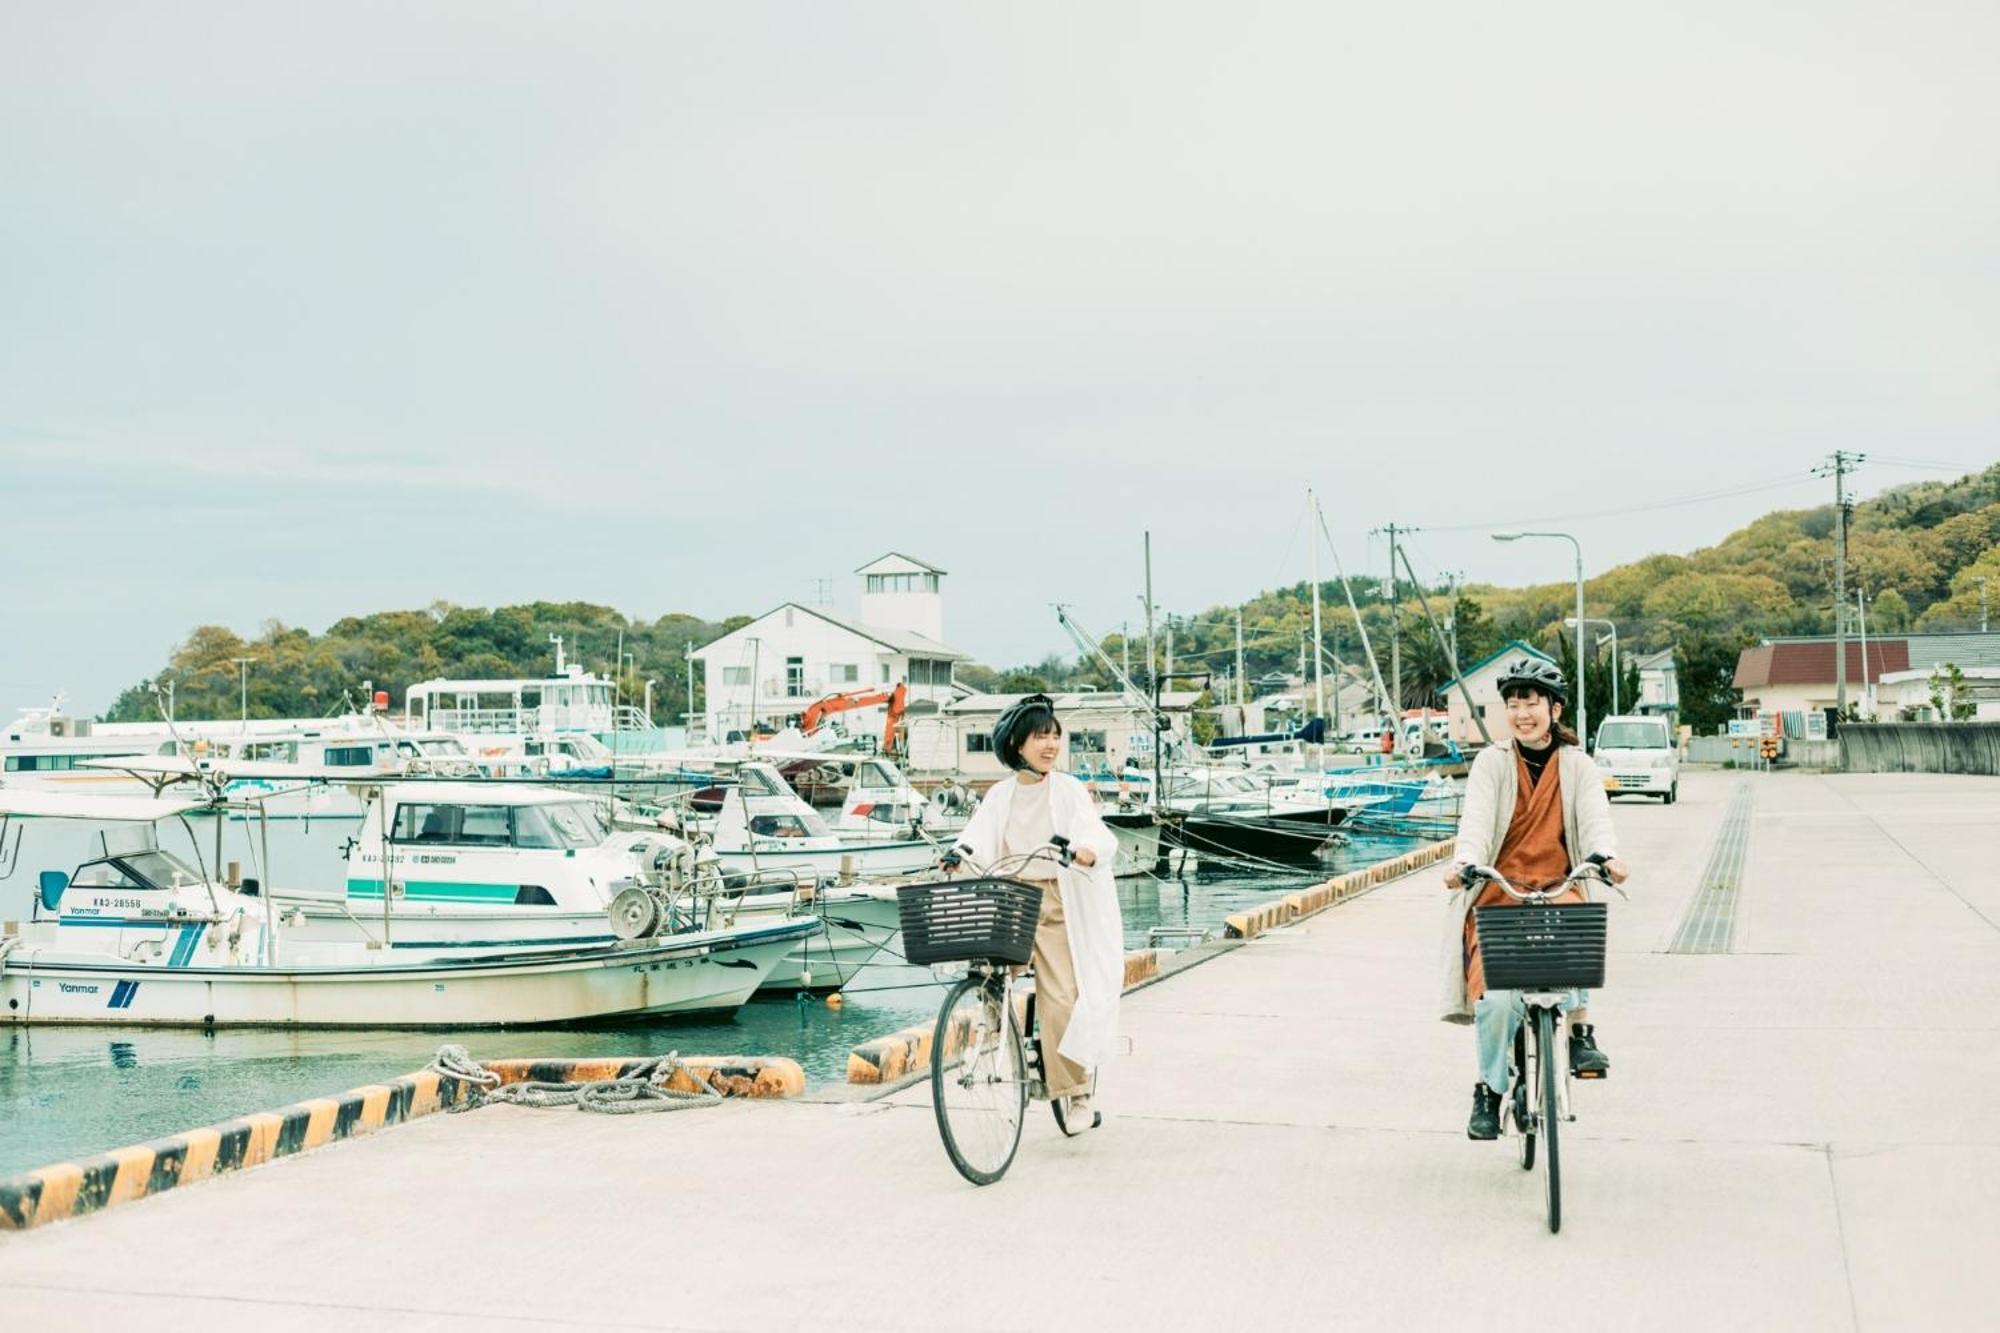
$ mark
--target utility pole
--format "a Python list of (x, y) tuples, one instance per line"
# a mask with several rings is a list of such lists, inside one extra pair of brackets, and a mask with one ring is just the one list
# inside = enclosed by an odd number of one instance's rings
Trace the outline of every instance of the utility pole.
[(1174, 668), (1174, 617), (1171, 612), (1166, 615), (1164, 650), (1164, 674), (1171, 676)]
[(1120, 629), (1121, 643), (1121, 666), (1124, 675), (1128, 680), (1131, 676), (1129, 622), (1121, 621)]
[(1978, 580), (1981, 591), (1981, 606), (1980, 629), (1981, 634), (1988, 632), (1988, 578), (1982, 575)]
[(1843, 719), (1846, 713), (1845, 604), (1845, 586), (1847, 551), (1848, 505), (1844, 484), (1845, 476), (1865, 460), (1866, 455), (1836, 450), (1828, 462), (1815, 470), (1815, 475), (1833, 477), (1836, 485), (1836, 551), (1834, 601), (1835, 634), (1836, 712)]
[(1408, 536), (1414, 529), (1398, 526), (1392, 523), (1377, 531), (1386, 533), (1389, 543), (1389, 581), (1387, 586), (1389, 603), (1391, 654), (1392, 659), (1389, 708), (1392, 717), (1400, 720), (1402, 708), (1401, 699), (1399, 587), (1397, 569), (1399, 535)]
[(1236, 612), (1235, 641), (1235, 653), (1236, 703), (1240, 709), (1246, 704), (1245, 682), (1243, 616), (1240, 606)]

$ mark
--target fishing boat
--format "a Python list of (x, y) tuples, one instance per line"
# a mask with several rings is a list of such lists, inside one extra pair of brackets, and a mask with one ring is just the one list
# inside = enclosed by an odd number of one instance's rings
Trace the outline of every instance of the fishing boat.
[(709, 791), (720, 803), (712, 816), (693, 825), (707, 836), (724, 871), (733, 876), (784, 872), (801, 878), (879, 879), (915, 873), (933, 865), (940, 854), (939, 843), (928, 837), (873, 838), (842, 835), (792, 790), (776, 768), (766, 761), (734, 764), (731, 781)]
[[(42, 870), (27, 922), (10, 923), (0, 938), (0, 1021), (17, 1024), (87, 1023), (124, 1026), (435, 1027), (541, 1025), (733, 1011), (749, 998), (787, 955), (820, 927), (812, 918), (788, 917), (719, 929), (681, 928), (671, 917), (609, 943), (480, 946), (397, 954), (392, 910), (379, 937), (350, 915), (345, 935), (310, 927), (304, 907), (265, 893), (260, 879), (223, 878), (159, 845), (159, 823), (213, 810), (213, 800), (89, 796), (0, 789), (0, 845), (13, 818), (67, 819), (117, 827), (119, 838), (101, 834), (101, 852), (69, 871)], [(384, 867), (385, 903), (410, 886)], [(415, 854), (409, 868), (432, 873)]]

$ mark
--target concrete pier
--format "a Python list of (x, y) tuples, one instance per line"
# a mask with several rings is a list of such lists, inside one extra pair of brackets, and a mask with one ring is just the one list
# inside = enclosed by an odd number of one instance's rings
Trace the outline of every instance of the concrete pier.
[[(985, 1190), (963, 1184), (943, 1157), (922, 1083), (873, 1102), (772, 1101), (632, 1119), (499, 1107), (425, 1121), (0, 1242), (0, 1307), (22, 1328), (67, 1321), (132, 1329), (415, 1329), (471, 1327), (738, 1329), (1412, 1329), (1466, 1323), (1617, 1329), (1967, 1329), (1992, 1327), (1990, 1267), (2000, 1207), (2000, 778), (1688, 773), (1679, 805), (1615, 804), (1634, 900), (1614, 906), (1610, 980), (1593, 1005), (1614, 1077), (1578, 1089), (1580, 1120), (1564, 1129), (1565, 1230), (1550, 1237), (1540, 1216), (1541, 1179), (1514, 1166), (1511, 1146), (1464, 1139), (1473, 1064), (1470, 1031), (1435, 1020), (1435, 963), (1442, 896), (1435, 867), (1258, 938), (1126, 999), (1131, 1050), (1106, 1081), (1104, 1130), (1066, 1141), (1038, 1106), (1010, 1176)], [(1721, 894), (1702, 880), (1741, 783), (1752, 784), (1740, 874)], [(1706, 912), (1732, 912), (1726, 952), (1673, 952), (1697, 893)]]

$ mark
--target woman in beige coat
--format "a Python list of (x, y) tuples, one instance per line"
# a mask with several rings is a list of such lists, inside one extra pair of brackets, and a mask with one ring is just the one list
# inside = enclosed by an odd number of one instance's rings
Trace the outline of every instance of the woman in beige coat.
[[(1523, 657), (1508, 665), (1498, 683), (1507, 711), (1509, 735), (1480, 753), (1468, 774), (1454, 863), (1444, 880), (1451, 893), (1440, 945), (1439, 970), (1446, 1021), (1475, 1024), (1479, 1074), (1467, 1136), (1478, 1140), (1498, 1137), (1500, 1096), (1506, 1091), (1509, 1053), (1524, 1010), (1517, 992), (1486, 991), (1471, 914), (1475, 907), (1518, 905), (1495, 884), (1468, 889), (1460, 873), (1468, 865), (1492, 866), (1520, 889), (1558, 882), (1591, 855), (1607, 858), (1605, 869), (1615, 884), (1629, 874), (1618, 855), (1609, 806), (1598, 770), (1562, 720), (1568, 689), (1560, 669), (1543, 658)], [(1571, 1024), (1571, 1073), (1586, 1077), (1606, 1077), (1610, 1061), (1596, 1045), (1582, 991), (1575, 991), (1564, 1006)], [(1578, 888), (1556, 901), (1581, 901), (1585, 892)]]

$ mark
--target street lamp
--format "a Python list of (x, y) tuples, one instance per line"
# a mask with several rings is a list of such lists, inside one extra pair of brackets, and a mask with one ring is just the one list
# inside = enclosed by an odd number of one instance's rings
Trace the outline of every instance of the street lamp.
[(1510, 532), (1493, 534), (1493, 540), (1510, 542), (1525, 538), (1561, 539), (1570, 542), (1575, 550), (1576, 578), (1576, 635), (1575, 650), (1577, 679), (1575, 685), (1579, 736), (1587, 751), (1589, 747), (1587, 709), (1584, 686), (1585, 667), (1584, 658), (1584, 576), (1580, 544), (1575, 537), (1567, 533), (1545, 532)]
[[(1594, 618), (1586, 618), (1586, 623), (1606, 626), (1609, 630), (1609, 637), (1597, 640), (1597, 646), (1602, 646), (1608, 642), (1611, 648), (1611, 661), (1612, 687), (1611, 694), (1613, 715), (1619, 715), (1621, 711), (1619, 705), (1620, 677), (1616, 628), (1614, 623), (1608, 619)], [(1574, 617), (1565, 619), (1565, 626), (1575, 625)]]

